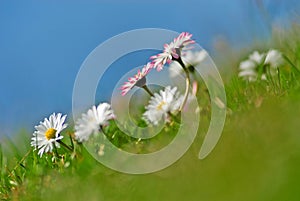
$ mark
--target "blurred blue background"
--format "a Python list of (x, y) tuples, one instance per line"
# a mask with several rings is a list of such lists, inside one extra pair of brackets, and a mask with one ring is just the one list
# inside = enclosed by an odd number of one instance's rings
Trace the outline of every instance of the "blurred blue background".
[[(131, 0), (127, 1), (115, 0), (94, 0), (90, 1), (78, 0), (73, 1), (61, 0), (26, 1), (2, 0), (0, 4), (0, 136), (11, 136), (22, 128), (33, 131), (33, 126), (53, 112), (60, 112), (71, 114), (72, 96), (73, 85), (78, 71), (83, 61), (92, 50), (107, 39), (123, 32), (140, 28), (160, 28), (169, 29), (180, 32), (187, 31), (193, 34), (193, 38), (204, 48), (212, 53), (214, 43), (217, 38), (222, 37), (226, 39), (232, 47), (238, 48), (246, 46), (259, 38), (269, 38), (273, 24), (287, 26), (289, 19), (295, 18), (300, 4), (298, 0), (233, 0), (229, 1), (215, 0), (201, 0), (181, 1), (161, 0), (143, 1)], [(109, 94), (113, 87), (111, 83), (115, 82), (121, 75), (118, 71), (111, 70), (106, 76), (100, 94), (98, 101), (109, 100)], [(120, 62), (125, 71), (138, 64), (130, 57), (127, 62)]]

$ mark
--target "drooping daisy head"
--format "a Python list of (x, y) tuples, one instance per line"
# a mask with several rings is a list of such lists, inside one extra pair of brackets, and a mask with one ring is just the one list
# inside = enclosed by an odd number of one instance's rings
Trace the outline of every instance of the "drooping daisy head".
[(125, 82), (120, 89), (122, 90), (121, 95), (122, 93), (122, 96), (126, 95), (130, 89), (131, 90), (134, 86), (140, 87), (143, 87), (146, 83), (146, 75), (150, 72), (153, 67), (153, 64), (151, 63), (147, 63), (142, 69), (140, 72), (140, 68), (137, 73), (137, 74), (132, 77), (131, 76), (128, 80), (128, 82)]
[(273, 49), (270, 50), (269, 50), (266, 56), (265, 61), (265, 62), (263, 63), (271, 65), (269, 66), (273, 68), (278, 68), (279, 66), (283, 64), (284, 60), (281, 53), (277, 50)]
[(150, 57), (151, 61), (152, 59), (153, 68), (155, 68), (158, 70), (156, 71), (161, 71), (166, 63), (168, 63), (168, 64), (172, 62), (172, 55), (176, 53), (173, 52), (175, 51), (174, 46), (175, 45), (171, 42), (170, 44), (165, 44), (164, 46), (164, 50), (163, 52), (156, 55)]
[(67, 124), (64, 123), (66, 118), (66, 115), (62, 116), (61, 112), (57, 114), (53, 113), (54, 114), (50, 115), (49, 119), (45, 118), (43, 122), (42, 122), (37, 126), (35, 126), (36, 131), (34, 131), (33, 136), (31, 139), (31, 146), (35, 147), (35, 149), (39, 149), (38, 154), (39, 154), (41, 158), (43, 154), (48, 152), (52, 152), (54, 146), (59, 148), (59, 143), (57, 142), (63, 138), (60, 134), (61, 131), (67, 127)]
[[(182, 55), (182, 60), (185, 66), (191, 74), (194, 74), (196, 70), (196, 69), (200, 68), (201, 65), (200, 64), (204, 61), (207, 56), (207, 52), (203, 50), (199, 51), (189, 51), (191, 50), (187, 51)], [(178, 62), (175, 61), (171, 63), (169, 67), (169, 73), (172, 78), (175, 78), (181, 75), (184, 75), (184, 71), (183, 69)]]
[(162, 120), (167, 121), (170, 113), (174, 114), (178, 111), (183, 100), (183, 96), (178, 92), (176, 87), (172, 88), (169, 86), (164, 89), (165, 90), (160, 90), (160, 94), (156, 93), (151, 98), (147, 107), (146, 105), (146, 111), (143, 115), (143, 119), (148, 123), (156, 125)]
[(242, 70), (244, 71), (239, 72), (238, 76), (243, 78), (243, 79), (247, 80), (251, 82), (256, 80), (257, 78), (257, 72), (254, 70)]
[(183, 32), (177, 37), (169, 44), (166, 44), (165, 43), (163, 52), (156, 55), (150, 57), (150, 60), (151, 58), (153, 64), (153, 68), (155, 68), (158, 70), (156, 71), (161, 71), (166, 63), (171, 63), (173, 59), (178, 59), (181, 55), (182, 51), (183, 51), (191, 44), (195, 43), (195, 41), (191, 39), (192, 35), (187, 32)]
[(87, 141), (89, 139), (90, 135), (96, 133), (100, 131), (102, 126), (105, 126), (109, 124), (109, 120), (113, 119), (115, 117), (111, 108), (111, 105), (107, 103), (102, 103), (97, 106), (98, 107), (94, 106), (85, 113), (82, 114), (81, 118), (78, 119), (75, 124), (75, 139), (79, 142)]
[[(193, 35), (187, 32), (182, 32), (178, 37), (174, 39), (173, 44), (174, 42), (174, 48), (176, 49), (183, 50), (188, 46), (195, 43), (195, 41), (191, 39), (192, 36)], [(172, 55), (176, 58), (177, 58), (181, 55)]]
[(239, 72), (238, 76), (241, 77), (246, 80), (251, 81), (255, 81), (257, 78), (257, 73), (258, 75), (256, 68), (257, 68), (257, 64), (253, 61), (249, 59), (249, 60), (242, 61), (239, 66)]
[(258, 51), (254, 51), (253, 53), (249, 55), (249, 60), (257, 64), (258, 65), (262, 63), (265, 57), (265, 54), (263, 53), (259, 53)]
[[(257, 51), (255, 51), (249, 55), (247, 60), (242, 61), (239, 66), (239, 72), (238, 76), (243, 78), (245, 80), (252, 82), (257, 80), (258, 76), (259, 67), (264, 67), (260, 65), (264, 62), (265, 56), (265, 54), (264, 53), (260, 53)], [(260, 76), (263, 81), (266, 77), (264, 73)]]

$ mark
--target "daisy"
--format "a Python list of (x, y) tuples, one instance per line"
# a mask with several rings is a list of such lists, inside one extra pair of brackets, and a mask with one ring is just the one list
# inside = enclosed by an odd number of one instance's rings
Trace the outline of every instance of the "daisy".
[[(239, 66), (239, 68), (240, 72), (239, 72), (238, 76), (243, 78), (251, 82), (256, 80), (258, 75), (258, 69), (259, 67), (263, 62), (265, 58), (265, 54), (262, 54), (257, 51), (254, 51), (253, 53), (249, 55), (248, 59), (241, 62)], [(262, 74), (261, 77), (262, 80), (265, 80), (266, 78), (265, 74)]]
[(266, 55), (262, 53), (262, 54), (257, 51), (254, 51), (253, 53), (249, 55), (249, 60), (254, 62), (259, 65), (260, 64), (264, 61), (265, 56)]
[(165, 44), (164, 46), (164, 50), (163, 52), (156, 55), (150, 57), (151, 61), (152, 59), (153, 67), (158, 69), (157, 70), (157, 71), (161, 71), (166, 63), (170, 64), (172, 61), (172, 54), (175, 54), (174, 50), (175, 51), (174, 45), (172, 42), (169, 44)]
[(59, 142), (59, 141), (64, 137), (60, 135), (60, 132), (68, 126), (64, 122), (66, 118), (66, 115), (62, 116), (61, 112), (57, 114), (53, 113), (54, 114), (50, 115), (49, 119), (45, 118), (43, 122), (42, 122), (37, 126), (35, 126), (36, 131), (33, 133), (33, 137), (31, 139), (31, 146), (35, 147), (35, 149), (39, 149), (38, 154), (39, 154), (41, 158), (43, 154), (48, 152), (52, 152), (53, 147), (60, 147)]
[(76, 121), (75, 128), (75, 139), (79, 142), (87, 141), (89, 138), (91, 134), (98, 133), (101, 129), (102, 127), (107, 125), (109, 124), (109, 120), (114, 119), (114, 115), (110, 105), (107, 103), (102, 103), (97, 106), (98, 107), (94, 106), (86, 112), (88, 113), (86, 113), (82, 114), (81, 118)]
[(172, 88), (169, 86), (164, 89), (166, 90), (160, 90), (160, 94), (156, 93), (151, 98), (147, 107), (146, 105), (146, 111), (143, 115), (143, 119), (149, 124), (150, 123), (156, 125), (157, 125), (162, 118), (165, 121), (167, 121), (169, 117), (170, 114), (176, 114), (176, 112), (178, 112), (182, 102), (183, 98), (183, 96), (177, 91), (177, 87)]
[(254, 70), (257, 66), (255, 62), (249, 59), (249, 60), (242, 61), (239, 66), (239, 69), (242, 70)]
[[(187, 32), (182, 32), (178, 37), (174, 39), (173, 43), (174, 43), (175, 48), (177, 48), (181, 50), (184, 50), (187, 46), (195, 43), (195, 41), (193, 40), (191, 40), (192, 34), (191, 34)], [(177, 59), (179, 56), (181, 55), (177, 55)], [(175, 57), (176, 59), (176, 54)]]
[[(203, 50), (199, 51), (188, 51), (182, 56), (182, 60), (184, 64), (191, 74), (195, 73), (195, 70), (201, 66), (199, 64), (204, 61), (204, 60), (207, 56), (207, 52)], [(172, 78), (176, 78), (184, 74), (184, 71), (180, 64), (177, 62), (172, 62), (169, 67), (169, 73)]]
[(256, 69), (257, 65), (251, 60), (245, 60), (240, 63), (239, 68), (240, 72), (239, 72), (238, 76), (250, 81), (255, 81), (257, 78), (257, 73)]
[(150, 60), (151, 58), (153, 64), (153, 68), (155, 68), (158, 70), (156, 71), (161, 71), (166, 63), (170, 64), (174, 59), (179, 59), (181, 55), (182, 51), (186, 50), (187, 46), (196, 42), (190, 38), (193, 36), (187, 32), (183, 32), (177, 37), (169, 44), (166, 44), (165, 43), (163, 52), (156, 55), (150, 57)]
[(257, 72), (253, 70), (246, 70), (248, 71), (243, 71), (239, 72), (238, 76), (241, 77), (243, 77), (245, 80), (254, 81), (257, 79)]
[(281, 65), (282, 65), (284, 61), (282, 55), (278, 50), (272, 49), (270, 50), (269, 50), (266, 56), (265, 61), (264, 63), (267, 64), (271, 65), (269, 66), (275, 69), (279, 67)]
[(129, 78), (128, 81), (129, 82), (125, 82), (120, 89), (122, 90), (121, 95), (122, 93), (122, 96), (126, 95), (130, 89), (131, 90), (134, 86), (140, 87), (144, 87), (146, 84), (146, 76), (150, 71), (153, 67), (153, 65), (152, 63), (148, 63), (142, 68), (141, 72), (139, 69), (135, 76)]

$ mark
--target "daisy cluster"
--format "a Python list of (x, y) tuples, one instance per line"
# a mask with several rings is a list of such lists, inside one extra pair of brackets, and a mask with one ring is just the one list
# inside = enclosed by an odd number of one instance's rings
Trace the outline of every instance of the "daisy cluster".
[[(182, 109), (186, 103), (189, 95), (190, 75), (194, 75), (207, 55), (206, 51), (192, 51), (195, 42), (192, 38), (192, 34), (184, 32), (168, 44), (165, 44), (162, 52), (156, 55), (150, 57), (150, 61), (140, 69), (138, 70), (137, 74), (129, 78), (120, 88), (122, 96), (125, 96), (129, 91), (135, 87), (143, 88), (150, 96), (149, 104), (145, 106), (145, 111), (141, 117), (147, 124), (155, 126), (161, 122), (166, 123), (171, 122), (173, 117), (182, 111)], [(98, 105), (94, 105), (84, 113), (75, 121), (74, 132), (71, 136), (72, 146), (65, 144), (62, 139), (63, 139), (62, 131), (67, 128), (66, 119), (66, 115), (58, 114), (53, 113), (36, 127), (31, 140), (31, 146), (38, 150), (38, 154), (41, 158), (45, 153), (51, 152), (55, 149), (59, 148), (61, 145), (67, 149), (74, 151), (73, 142), (81, 143), (88, 141), (91, 135), (101, 133), (105, 133), (104, 127), (108, 126), (116, 117), (109, 103), (101, 103)], [(185, 95), (180, 94), (176, 86), (168, 86), (156, 93), (152, 92), (147, 86), (146, 76), (154, 69), (161, 71), (167, 65), (169, 65), (170, 77), (185, 76), (187, 83)], [(104, 155), (104, 147), (102, 147), (101, 154)], [(196, 82), (195, 75), (194, 82)]]
[(284, 60), (282, 55), (278, 50), (272, 49), (265, 53), (259, 53), (258, 51), (254, 51), (254, 52), (250, 54), (248, 58), (240, 63), (239, 68), (239, 72), (238, 76), (243, 78), (251, 82), (259, 79), (264, 80), (266, 80), (271, 77), (277, 74), (280, 66), (283, 64)]
[[(60, 133), (68, 126), (65, 122), (66, 118), (66, 115), (62, 116), (61, 112), (57, 114), (53, 113), (49, 118), (45, 118), (38, 126), (35, 126), (36, 132), (35, 130), (31, 139), (31, 145), (37, 150), (41, 158), (44, 153), (52, 152), (54, 148), (58, 148), (62, 145), (73, 152), (74, 148), (67, 145), (62, 141), (63, 137)], [(75, 126), (74, 140), (80, 143), (88, 140), (91, 134), (95, 134), (101, 132), (103, 127), (109, 125), (109, 120), (114, 119), (114, 115), (110, 105), (107, 103), (102, 103), (97, 106), (94, 106), (85, 113), (82, 114), (80, 118), (76, 120)]]

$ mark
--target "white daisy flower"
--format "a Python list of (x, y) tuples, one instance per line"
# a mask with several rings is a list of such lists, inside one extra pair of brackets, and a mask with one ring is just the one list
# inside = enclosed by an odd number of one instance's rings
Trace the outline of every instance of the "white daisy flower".
[(191, 39), (192, 36), (193, 35), (187, 32), (183, 32), (177, 37), (169, 44), (165, 44), (164, 47), (164, 51), (161, 53), (150, 57), (150, 60), (151, 58), (153, 64), (153, 68), (155, 68), (158, 70), (156, 71), (161, 71), (166, 63), (171, 63), (172, 59), (177, 59), (181, 56), (181, 52), (189, 45), (195, 43), (195, 41)]
[(251, 60), (245, 60), (240, 63), (239, 68), (240, 72), (239, 72), (238, 76), (250, 81), (255, 81), (257, 78), (257, 70), (256, 72), (257, 65)]
[(48, 152), (52, 152), (54, 146), (56, 147), (60, 147), (58, 141), (62, 139), (64, 137), (60, 135), (60, 132), (68, 126), (64, 122), (66, 118), (66, 115), (62, 116), (61, 112), (57, 114), (53, 113), (54, 114), (50, 115), (49, 119), (45, 118), (43, 122), (42, 122), (37, 126), (35, 126), (36, 131), (33, 133), (33, 137), (31, 139), (31, 146), (35, 147), (35, 149), (39, 149), (38, 154), (39, 154), (41, 158), (43, 154)]
[(149, 124), (150, 123), (156, 125), (163, 119), (165, 122), (168, 120), (170, 113), (175, 115), (178, 111), (183, 100), (183, 96), (177, 91), (177, 87), (172, 88), (169, 86), (164, 89), (166, 90), (160, 90), (160, 94), (156, 93), (151, 98), (147, 107), (146, 105), (146, 111), (143, 115), (143, 119)]
[(241, 70), (253, 70), (258, 66), (251, 60), (247, 60), (243, 61), (240, 63), (239, 68)]
[(249, 55), (249, 60), (255, 62), (257, 64), (261, 64), (263, 61), (265, 57), (265, 54), (261, 54), (257, 51), (254, 51), (253, 53)]
[(97, 106), (98, 107), (94, 106), (86, 112), (88, 113), (86, 113), (82, 114), (81, 118), (76, 121), (75, 128), (75, 139), (79, 142), (87, 141), (89, 138), (91, 134), (98, 133), (101, 129), (102, 126), (105, 126), (109, 124), (109, 120), (113, 119), (115, 117), (111, 108), (111, 105), (107, 103), (102, 103)]
[[(207, 52), (203, 50), (199, 51), (190, 51), (184, 52), (186, 53), (182, 55), (182, 60), (186, 68), (192, 73), (194, 73), (196, 69), (200, 67), (200, 65), (199, 64), (204, 61), (204, 60), (207, 56)], [(180, 64), (177, 62), (172, 62), (169, 66), (169, 73), (172, 78), (176, 78), (184, 74), (184, 71)]]
[[(258, 68), (260, 64), (262, 64), (265, 57), (265, 54), (262, 54), (257, 51), (254, 51), (253, 53), (249, 55), (248, 59), (241, 62), (239, 66), (239, 68), (240, 72), (239, 72), (238, 76), (243, 78), (246, 80), (251, 81), (251, 82), (256, 80), (258, 75)], [(266, 77), (264, 73), (261, 78), (263, 81), (265, 77)]]
[(277, 68), (281, 65), (283, 64), (284, 60), (281, 53), (278, 50), (272, 49), (270, 50), (269, 50), (266, 56), (265, 62), (263, 63), (271, 65), (269, 66), (276, 69)]
[(238, 76), (244, 78), (245, 80), (254, 81), (257, 79), (257, 73), (254, 68), (253, 70), (251, 69), (249, 70), (244, 70), (240, 72), (239, 72)]

